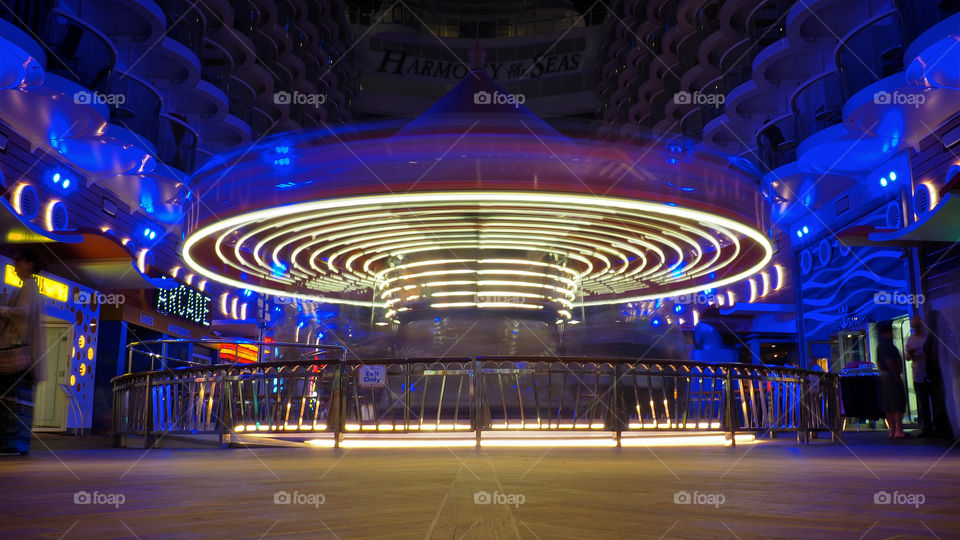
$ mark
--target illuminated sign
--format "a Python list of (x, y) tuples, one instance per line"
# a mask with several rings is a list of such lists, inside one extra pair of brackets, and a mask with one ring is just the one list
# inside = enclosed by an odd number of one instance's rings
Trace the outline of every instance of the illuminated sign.
[[(39, 291), (43, 295), (62, 302), (66, 302), (69, 296), (69, 286), (65, 284), (40, 275), (36, 275), (36, 279)], [(5, 284), (18, 288), (22, 287), (23, 282), (17, 275), (13, 266), (8, 264), (5, 268), (4, 279)]]
[(241, 343), (235, 344), (225, 343), (219, 345), (219, 351), (221, 360), (239, 363), (253, 363), (257, 361), (258, 346), (254, 345)]
[(8, 243), (30, 243), (53, 242), (53, 240), (40, 234), (24, 229), (13, 229), (8, 231), (5, 238)]
[(212, 299), (198, 290), (182, 284), (175, 288), (169, 289), (157, 289), (155, 308), (158, 312), (183, 319), (204, 326), (209, 326)]

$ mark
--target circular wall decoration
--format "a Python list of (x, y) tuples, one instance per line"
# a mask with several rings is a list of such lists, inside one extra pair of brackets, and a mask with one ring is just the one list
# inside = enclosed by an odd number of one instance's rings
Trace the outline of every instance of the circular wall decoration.
[(39, 211), (40, 204), (38, 195), (36, 190), (32, 185), (20, 183), (15, 189), (12, 195), (12, 202), (16, 211), (27, 220), (31, 220), (35, 218)]
[(885, 215), (885, 224), (887, 228), (896, 229), (902, 227), (903, 219), (901, 205), (895, 201), (888, 204)]
[(829, 240), (823, 238), (818, 246), (818, 255), (819, 261), (822, 266), (826, 266), (830, 264), (832, 253), (832, 249)]
[(924, 215), (932, 209), (932, 197), (933, 195), (929, 186), (925, 184), (919, 184), (916, 188), (913, 197), (914, 212), (918, 217)]
[(46, 225), (48, 230), (52, 232), (67, 230), (68, 225), (68, 212), (66, 206), (61, 200), (49, 201), (46, 212)]
[(812, 268), (812, 255), (809, 249), (806, 249), (801, 252), (800, 257), (800, 261), (801, 273), (805, 275), (809, 274)]

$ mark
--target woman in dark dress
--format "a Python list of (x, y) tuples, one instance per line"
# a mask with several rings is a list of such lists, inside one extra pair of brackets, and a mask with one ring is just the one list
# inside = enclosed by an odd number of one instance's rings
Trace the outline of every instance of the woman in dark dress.
[(892, 326), (888, 321), (878, 325), (878, 339), (877, 351), (878, 367), (881, 372), (880, 379), (882, 390), (882, 407), (886, 416), (888, 427), (890, 431), (889, 438), (901, 439), (906, 437), (903, 430), (902, 421), (906, 406), (906, 395), (901, 377), (903, 370), (903, 363), (901, 355), (893, 343)]

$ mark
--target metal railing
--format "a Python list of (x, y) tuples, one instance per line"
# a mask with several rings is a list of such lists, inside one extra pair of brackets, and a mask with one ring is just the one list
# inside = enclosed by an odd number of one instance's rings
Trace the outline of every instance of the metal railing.
[(738, 432), (766, 435), (781, 432), (796, 432), (799, 442), (807, 442), (811, 434), (821, 432), (837, 437), (842, 426), (837, 375), (798, 369), (740, 364), (712, 364), (686, 361), (615, 358), (476, 357), (345, 360), (342, 349), (290, 344), (260, 343), (265, 347), (295, 347), (317, 351), (314, 358), (241, 364), (197, 366), (129, 374), (113, 379), (115, 436), (142, 435), (150, 445), (158, 435), (215, 435), (219, 443), (227, 443), (231, 434), (320, 432), (333, 434), (335, 446), (350, 433), (474, 433), (478, 443), (485, 432), (516, 430), (530, 431), (609, 432), (619, 441), (624, 433), (668, 431), (681, 432), (726, 432), (731, 443)]

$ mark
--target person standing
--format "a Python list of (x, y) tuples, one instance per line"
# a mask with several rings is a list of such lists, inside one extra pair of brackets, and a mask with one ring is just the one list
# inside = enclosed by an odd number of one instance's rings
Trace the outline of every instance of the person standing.
[[(8, 364), (0, 370), (0, 454), (28, 454), (32, 430), (34, 387), (46, 376), (45, 356), (41, 350), (41, 314), (43, 306), (35, 276), (40, 269), (39, 257), (33, 251), (23, 250), (13, 259), (15, 272), (22, 282), (22, 286), (4, 305), (0, 305), (0, 349), (4, 350)], [(19, 355), (26, 355), (26, 367), (9, 360)]]
[(890, 431), (889, 438), (901, 439), (906, 437), (902, 425), (902, 420), (906, 407), (906, 394), (901, 376), (903, 369), (903, 360), (893, 341), (892, 325), (888, 320), (877, 325), (878, 333), (877, 356), (882, 392), (882, 403), (888, 426)]
[(915, 391), (921, 428), (918, 437), (934, 437), (946, 435), (949, 431), (942, 391), (942, 378), (936, 356), (935, 340), (931, 338), (927, 326), (921, 317), (915, 315), (910, 321), (912, 332), (906, 343), (906, 355), (912, 365)]

